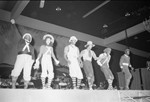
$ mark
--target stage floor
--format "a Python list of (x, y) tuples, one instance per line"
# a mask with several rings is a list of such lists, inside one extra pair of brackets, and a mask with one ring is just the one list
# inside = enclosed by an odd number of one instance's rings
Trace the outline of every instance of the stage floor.
[(128, 91), (122, 90), (58, 90), (40, 89), (0, 89), (0, 102), (150, 102), (150, 91), (142, 90), (126, 90)]

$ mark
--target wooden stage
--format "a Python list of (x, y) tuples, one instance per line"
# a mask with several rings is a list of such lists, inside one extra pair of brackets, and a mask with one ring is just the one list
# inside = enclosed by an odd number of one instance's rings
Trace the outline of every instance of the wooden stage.
[(39, 89), (0, 89), (0, 102), (150, 102), (150, 90), (126, 90), (128, 91), (124, 90), (61, 90)]

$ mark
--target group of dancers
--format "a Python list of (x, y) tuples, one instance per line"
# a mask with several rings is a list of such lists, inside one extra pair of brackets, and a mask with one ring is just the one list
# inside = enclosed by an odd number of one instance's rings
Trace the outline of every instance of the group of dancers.
[[(38, 69), (41, 63), (42, 74), (41, 72), (42, 87), (43, 89), (48, 88), (52, 89), (51, 84), (52, 81), (54, 77), (53, 68), (52, 57), (54, 60), (56, 65), (59, 65), (59, 61), (56, 57), (53, 50), (54, 37), (53, 36), (49, 34), (45, 34), (43, 37), (45, 44), (44, 44), (40, 46), (40, 50), (37, 58), (35, 60), (34, 51), (34, 47), (30, 44), (33, 38), (32, 38), (31, 34), (27, 33), (25, 33), (20, 41), (19, 40), (18, 47), (18, 53), (14, 67), (14, 68), (11, 73), (12, 79), (12, 89), (16, 88), (16, 82), (22, 70), (23, 70), (24, 88), (24, 89), (28, 89), (29, 82), (31, 79), (31, 70), (33, 65), (34, 69)], [(92, 90), (92, 88), (95, 78), (94, 80), (94, 75), (92, 63), (92, 59), (93, 59), (98, 62), (97, 63), (104, 74), (106, 79), (108, 83), (108, 90), (113, 90), (113, 85), (112, 85), (114, 78), (114, 76), (110, 69), (109, 64), (111, 57), (111, 48), (105, 48), (101, 54), (97, 57), (95, 53), (92, 49), (95, 46), (92, 41), (88, 41), (86, 45), (85, 44), (85, 49), (80, 52), (78, 46), (77, 48), (76, 44), (78, 40), (75, 36), (71, 36), (69, 40), (69, 45), (67, 45), (64, 49), (64, 58), (67, 62), (67, 66), (69, 67), (69, 74), (72, 80), (73, 88), (74, 89), (79, 89), (80, 85), (81, 85), (81, 81), (83, 78), (83, 74), (81, 70), (81, 68), (83, 68), (88, 82), (89, 90)], [(129, 88), (130, 80), (132, 76), (130, 72), (128, 67), (132, 67), (130, 63), (130, 56), (129, 58), (130, 50), (126, 48), (125, 53), (125, 54), (121, 56), (120, 61), (120, 67), (124, 73), (125, 75), (125, 89), (128, 90)], [(48, 79), (48, 85), (46, 88), (46, 76)]]

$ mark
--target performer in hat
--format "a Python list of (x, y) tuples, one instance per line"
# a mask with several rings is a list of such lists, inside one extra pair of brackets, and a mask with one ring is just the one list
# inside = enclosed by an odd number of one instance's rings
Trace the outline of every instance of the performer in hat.
[(92, 63), (92, 59), (93, 57), (96, 61), (97, 59), (97, 57), (94, 51), (92, 50), (91, 49), (95, 46), (92, 41), (88, 41), (86, 45), (85, 44), (86, 49), (82, 50), (80, 54), (80, 58), (84, 57), (83, 58), (83, 68), (87, 78), (89, 86), (89, 89), (92, 90), (92, 88), (94, 80), (94, 75)]
[(110, 52), (111, 54), (111, 48), (105, 48), (103, 52), (105, 52), (99, 55), (99, 59), (97, 61), (98, 65), (101, 67), (101, 71), (103, 72), (108, 83), (109, 84), (108, 89), (108, 90), (112, 90), (113, 88), (112, 84), (114, 79), (114, 77), (109, 67), (109, 63), (111, 58)]
[(42, 45), (41, 44), (40, 51), (36, 60), (36, 62), (34, 66), (34, 68), (39, 68), (40, 61), (39, 63), (40, 57), (41, 59), (41, 64), (42, 70), (41, 77), (43, 89), (47, 88), (46, 87), (45, 85), (46, 77), (48, 77), (48, 88), (52, 89), (51, 88), (51, 83), (54, 76), (53, 69), (52, 58), (53, 58), (57, 66), (59, 63), (59, 62), (56, 58), (54, 54), (53, 48), (52, 46), (54, 42), (54, 37), (52, 35), (48, 34), (47, 34), (43, 36), (43, 41), (44, 39), (46, 44)]
[(121, 56), (119, 64), (121, 69), (125, 76), (125, 90), (128, 90), (129, 88), (130, 81), (132, 77), (132, 76), (129, 70), (129, 66), (133, 71), (133, 68), (130, 62), (130, 58), (129, 53), (130, 55), (130, 51), (131, 50), (127, 49), (125, 50), (125, 54)]
[(31, 70), (34, 60), (34, 49), (32, 45), (30, 45), (31, 41), (32, 41), (32, 37), (31, 34), (27, 33), (25, 33), (22, 38), (18, 43), (18, 46), (17, 47), (18, 53), (14, 67), (14, 68), (11, 73), (12, 79), (12, 88), (16, 88), (16, 82), (23, 68), (24, 87), (25, 89), (28, 88), (28, 85), (31, 78)]
[[(69, 68), (69, 72), (72, 79), (73, 84), (73, 88), (76, 89), (78, 89), (81, 84), (81, 79), (83, 79), (83, 75), (80, 67), (84, 66), (82, 64), (82, 62), (79, 57), (80, 52), (79, 51), (78, 47), (75, 45), (78, 40), (77, 39), (75, 36), (71, 36), (69, 40), (69, 42), (70, 44), (65, 47), (64, 52), (64, 57), (68, 64)], [(76, 80), (77, 77), (77, 82)]]

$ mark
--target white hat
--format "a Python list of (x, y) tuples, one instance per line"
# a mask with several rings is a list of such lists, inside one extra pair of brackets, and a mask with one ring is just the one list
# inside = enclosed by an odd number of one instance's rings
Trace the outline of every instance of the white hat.
[(92, 45), (93, 48), (95, 46), (92, 41), (88, 41), (86, 45), (84, 46), (87, 47), (88, 45)]
[(72, 40), (75, 40), (76, 43), (78, 40), (75, 36), (71, 36), (69, 40), (70, 43)]
[(32, 40), (32, 38), (31, 34), (27, 33), (25, 33), (22, 38), (25, 39), (26, 36), (29, 36), (31, 38), (29, 42), (33, 41)]
[(45, 38), (50, 38), (53, 44), (54, 42), (54, 37), (52, 35), (48, 34), (47, 34), (43, 36), (43, 40), (47, 39)]

